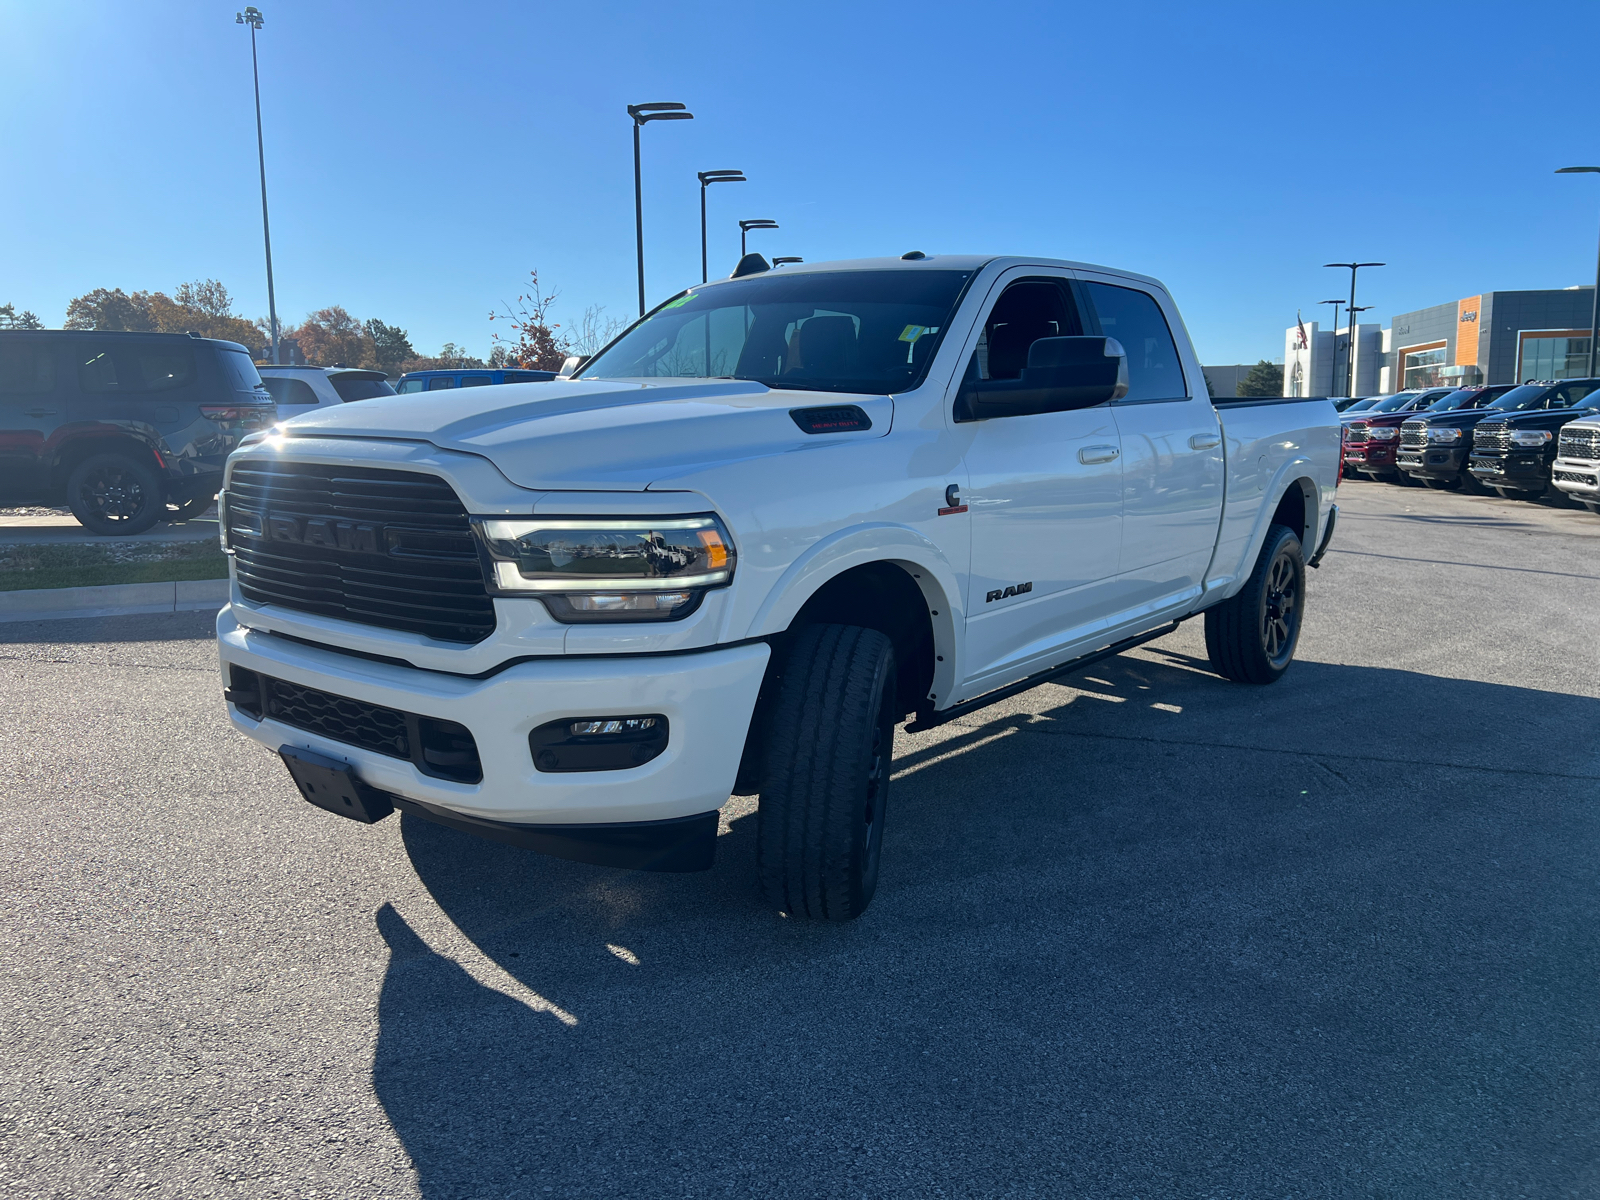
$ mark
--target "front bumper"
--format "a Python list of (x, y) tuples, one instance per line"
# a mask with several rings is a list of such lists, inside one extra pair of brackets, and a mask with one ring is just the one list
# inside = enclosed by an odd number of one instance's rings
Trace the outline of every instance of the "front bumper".
[[(230, 701), (227, 711), (235, 727), (270, 748), (297, 747), (349, 764), (365, 784), (443, 815), (460, 818), (463, 825), (520, 826), (648, 822), (698, 816), (721, 808), (730, 795), (770, 651), (764, 642), (676, 655), (549, 658), (516, 663), (485, 677), (460, 676), (350, 656), (241, 626), (225, 606), (218, 615), (219, 652), (225, 685), (231, 664), (333, 695), (466, 726), (476, 742), (483, 778), (473, 785), (422, 773), (413, 762), (356, 746), (265, 717), (257, 721)], [(535, 770), (528, 734), (546, 722), (583, 717), (623, 716), (640, 713), (666, 715), (670, 731), (667, 748), (642, 766), (616, 770), (551, 773)]]
[(1553, 464), (1552, 481), (1556, 488), (1572, 496), (1589, 501), (1600, 501), (1600, 462), (1558, 457)]
[(1469, 469), (1472, 475), (1490, 485), (1517, 489), (1542, 491), (1550, 482), (1550, 473), (1543, 454), (1537, 451), (1517, 453), (1473, 453), (1469, 461)]
[(1459, 447), (1442, 447), (1430, 444), (1424, 447), (1401, 447), (1396, 456), (1397, 466), (1409, 475), (1426, 478), (1455, 479), (1462, 473), (1467, 452)]
[(1356, 443), (1342, 453), (1346, 469), (1371, 474), (1391, 474), (1396, 473), (1395, 444), (1370, 441), (1366, 443)]

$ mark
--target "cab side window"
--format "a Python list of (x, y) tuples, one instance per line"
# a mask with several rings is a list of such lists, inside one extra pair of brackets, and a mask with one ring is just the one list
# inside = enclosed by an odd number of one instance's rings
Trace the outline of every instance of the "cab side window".
[(1594, 385), (1584, 384), (1569, 384), (1560, 388), (1547, 399), (1546, 408), (1561, 408), (1578, 407), (1586, 403), (1592, 405), (1596, 398), (1593, 394), (1596, 390)]
[(1084, 284), (1099, 321), (1101, 335), (1118, 340), (1127, 355), (1129, 393), (1120, 403), (1185, 399), (1188, 394), (1173, 337), (1159, 306), (1150, 294), (1134, 289), (1094, 282)]
[(1066, 281), (1051, 279), (1027, 279), (1010, 284), (995, 304), (986, 321), (968, 371), (979, 379), (1018, 379), (1027, 363), (1029, 349), (1037, 339), (1065, 336), (1082, 336), (1082, 327)]

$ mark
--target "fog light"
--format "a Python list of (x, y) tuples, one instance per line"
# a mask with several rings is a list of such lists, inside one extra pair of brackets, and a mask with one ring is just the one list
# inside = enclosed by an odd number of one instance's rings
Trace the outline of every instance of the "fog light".
[(614, 717), (588, 716), (547, 722), (529, 733), (530, 752), (536, 769), (542, 773), (619, 770), (640, 766), (660, 755), (668, 744), (669, 728), (667, 717), (659, 714)]

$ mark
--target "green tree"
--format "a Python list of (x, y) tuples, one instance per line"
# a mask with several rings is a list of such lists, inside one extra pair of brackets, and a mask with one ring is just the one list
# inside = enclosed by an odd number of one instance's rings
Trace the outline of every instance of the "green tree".
[(396, 326), (390, 326), (377, 319), (370, 319), (365, 322), (364, 329), (373, 346), (373, 355), (377, 367), (391, 376), (399, 376), (407, 362), (417, 357), (416, 351), (410, 342), (408, 332)]
[(9, 303), (0, 306), (0, 329), (40, 329), (44, 327), (42, 322), (34, 312), (24, 310), (21, 314), (17, 313), (13, 304)]
[(1217, 397), (1217, 392), (1216, 386), (1210, 379), (1208, 374), (1202, 373), (1209, 397)]
[(1264, 360), (1259, 360), (1248, 372), (1236, 389), (1237, 395), (1241, 397), (1280, 397), (1283, 393), (1283, 367)]
[(96, 289), (69, 302), (64, 328), (73, 329), (179, 333), (194, 332), (202, 336), (238, 342), (256, 353), (264, 342), (261, 332), (254, 324), (233, 313), (231, 296), (219, 280), (200, 280), (178, 286), (175, 297), (161, 292), (139, 291), (129, 294), (119, 289)]

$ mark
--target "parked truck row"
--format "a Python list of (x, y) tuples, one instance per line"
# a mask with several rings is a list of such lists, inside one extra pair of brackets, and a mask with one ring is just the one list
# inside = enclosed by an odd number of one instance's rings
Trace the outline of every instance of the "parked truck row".
[(1173, 299), (1156, 279), (1075, 262), (917, 254), (771, 271), (753, 254), (727, 279), (675, 295), (566, 379), (319, 407), (245, 441), (229, 460), (220, 507), (232, 597), (217, 619), (223, 686), (234, 726), (279, 753), (307, 801), (363, 822), (398, 811), (554, 855), (635, 869), (700, 870), (713, 862), (720, 809), (732, 793), (757, 794), (758, 880), (768, 903), (789, 915), (846, 920), (867, 908), (877, 882), (896, 728), (926, 729), (1202, 618), (1212, 666), (1230, 681), (1271, 684), (1290, 666), (1305, 616), (1307, 571), (1326, 549), (1335, 526), (1340, 424), (1329, 400), (1213, 401)]
[(1341, 414), (1344, 472), (1377, 479), (1500, 495), (1504, 498), (1532, 499), (1569, 497), (1600, 514), (1600, 455), (1594, 442), (1600, 412), (1600, 377), (1398, 393)]

